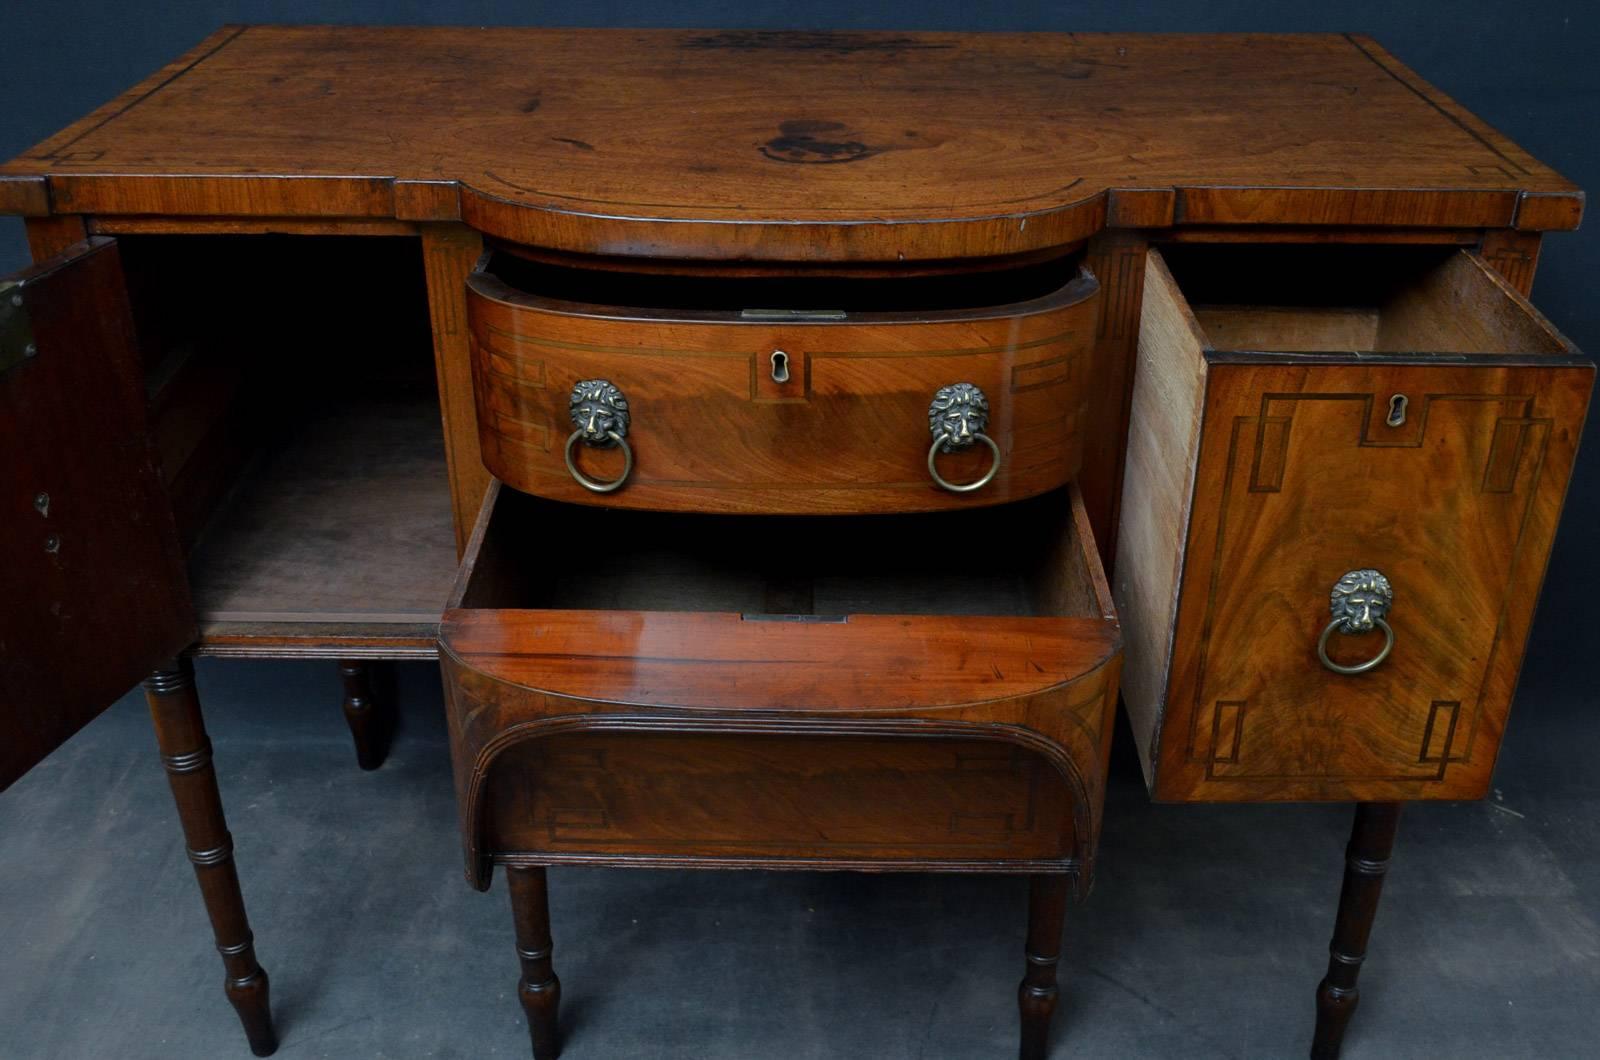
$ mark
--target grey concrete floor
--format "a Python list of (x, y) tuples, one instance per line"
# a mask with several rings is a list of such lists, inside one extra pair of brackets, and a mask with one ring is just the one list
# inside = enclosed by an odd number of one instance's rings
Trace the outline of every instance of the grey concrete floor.
[[(463, 883), (436, 669), (416, 663), (399, 668), (402, 727), (387, 765), (372, 775), (357, 771), (341, 717), (333, 664), (201, 662), (199, 677), (259, 953), (271, 974), (283, 1057), (526, 1057), (504, 884), (480, 895)], [(953, 1058), (1013, 1056), (1025, 885), (1013, 878), (552, 869), (550, 886), (569, 1058)], [(1409, 807), (1363, 980), (1364, 997), (1347, 1042), (1346, 1057), (1578, 1057), (1600, 1049), (1600, 714), (1525, 688), (1489, 802)], [(1350, 814), (1343, 806), (1156, 807), (1146, 798), (1124, 729), (1112, 776), (1096, 893), (1069, 914), (1055, 1057), (1288, 1057), (1305, 1055)], [(222, 978), (140, 698), (131, 695), (0, 798), (0, 1057), (248, 1057), (221, 988)]]

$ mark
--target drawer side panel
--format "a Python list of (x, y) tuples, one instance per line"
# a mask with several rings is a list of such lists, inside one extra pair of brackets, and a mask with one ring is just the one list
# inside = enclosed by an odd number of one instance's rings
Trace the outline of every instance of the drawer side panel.
[(1153, 786), (1182, 567), (1198, 451), (1206, 372), (1203, 335), (1158, 251), (1148, 253), (1120, 515), (1114, 585), (1117, 610), (1123, 619), (1127, 656), (1123, 679), (1124, 695), (1147, 783)]

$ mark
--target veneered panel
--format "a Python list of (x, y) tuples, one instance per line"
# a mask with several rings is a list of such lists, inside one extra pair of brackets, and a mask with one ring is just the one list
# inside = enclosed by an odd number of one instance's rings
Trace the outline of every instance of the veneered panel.
[[(1084, 271), (1052, 295), (988, 311), (852, 314), (833, 322), (754, 322), (734, 313), (699, 313), (696, 320), (627, 307), (583, 306), (520, 295), (485, 273), (474, 276), (467, 294), (483, 463), (504, 482), (541, 497), (618, 507), (711, 512), (828, 513), (935, 510), (998, 503), (1036, 495), (1070, 481), (1083, 459), (1083, 424), (1091, 397), (1098, 283)], [(963, 382), (980, 386), (989, 401), (989, 434), (1000, 447), (1001, 466), (993, 482), (971, 494), (938, 489), (927, 471), (929, 403), (940, 386)], [(612, 381), (627, 398), (631, 418), (627, 439), (637, 458), (624, 487), (601, 497), (579, 486), (565, 467), (563, 446), (572, 431), (568, 396), (576, 381), (597, 378)], [(993, 457), (980, 445), (939, 457), (940, 474), (957, 483), (979, 479)], [(582, 445), (575, 452), (585, 474), (605, 480), (621, 474), (621, 452)], [(777, 349), (788, 357), (789, 380), (772, 381), (771, 354)]]
[[(1156, 791), (1163, 798), (1339, 799), (1479, 797), (1486, 791), (1593, 379), (1589, 366), (1272, 365), (1212, 364), (1198, 481), (1202, 490), (1189, 531)], [(1328, 620), (1328, 592), (1344, 572), (1367, 566), (1382, 571), (1394, 586), (1395, 649), (1383, 666), (1359, 676), (1338, 676), (1318, 664), (1316, 642)], [(1333, 635), (1328, 651), (1345, 665), (1373, 655), (1383, 641), (1378, 632), (1358, 639)], [(1388, 427), (1383, 413), (1395, 393), (1409, 396), (1406, 424)]]
[(96, 214), (454, 219), (509, 241), (580, 253), (722, 260), (903, 262), (1003, 255), (1071, 244), (1104, 228), (1178, 224), (1574, 228), (1583, 202), (1575, 187), (1416, 76), (1371, 40), (1351, 35), (1001, 34), (230, 26), (115, 101), (0, 169), (0, 210)]

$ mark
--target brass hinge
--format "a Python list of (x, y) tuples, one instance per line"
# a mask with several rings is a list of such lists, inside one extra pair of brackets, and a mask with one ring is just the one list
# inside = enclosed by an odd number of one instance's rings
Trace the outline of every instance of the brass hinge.
[(37, 352), (31, 320), (22, 291), (24, 284), (20, 281), (0, 280), (0, 373), (6, 372), (23, 361), (34, 356)]

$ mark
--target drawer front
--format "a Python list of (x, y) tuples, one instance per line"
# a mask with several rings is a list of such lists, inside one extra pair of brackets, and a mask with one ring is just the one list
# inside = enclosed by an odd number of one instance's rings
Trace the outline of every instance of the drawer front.
[[(483, 462), (501, 480), (529, 493), (566, 501), (665, 511), (812, 513), (935, 510), (1024, 499), (1070, 482), (1080, 465), (1099, 287), (1085, 271), (1055, 295), (992, 313), (857, 315), (841, 320), (746, 320), (736, 313), (672, 320), (655, 313), (573, 311), (570, 304), (516, 296), (485, 274), (474, 277), (467, 300)], [(998, 460), (993, 480), (971, 493), (940, 488), (929, 473), (930, 406), (941, 387), (973, 383), (987, 400), (986, 443), (938, 455), (936, 467), (945, 480), (958, 486), (976, 481)], [(566, 464), (569, 451), (580, 471), (596, 482), (614, 481), (626, 468), (620, 445), (567, 444), (575, 431), (572, 388), (583, 380), (608, 380), (626, 401), (629, 418), (625, 438), (634, 460), (620, 489), (599, 494), (579, 484)]]
[[(736, 616), (698, 616), (675, 647), (647, 634), (630, 649), (598, 635), (564, 667), (540, 657), (557, 653), (528, 639), (559, 624), (583, 627), (593, 621), (579, 614), (505, 612), (508, 622), (450, 611), (440, 632), (447, 710), (469, 880), (486, 887), (491, 860), (755, 867), (815, 867), (1071, 873), (1091, 879), (1120, 667), (1113, 624), (1042, 619), (998, 636), (953, 637), (947, 621), (931, 618), (860, 619), (860, 635), (771, 637), (768, 623), (749, 623), (766, 643), (744, 643)], [(550, 692), (580, 680), (586, 660), (600, 673), (592, 698)], [(919, 693), (901, 687), (935, 654), (946, 662)], [(631, 700), (620, 699), (615, 671), (638, 673)], [(670, 671), (707, 671), (703, 686)], [(645, 623), (669, 627), (676, 616), (662, 613)]]
[(908, 739), (881, 736), (634, 733), (572, 733), (517, 745), (499, 761), (485, 796), (491, 848), (580, 858), (585, 854), (743, 858), (838, 859), (897, 857), (1033, 859), (1069, 859), (1071, 792), (1045, 758), (1022, 748), (993, 741), (953, 738)]
[[(1157, 795), (1185, 799), (1372, 799), (1481, 797), (1487, 789), (1581, 429), (1592, 377), (1589, 366), (1271, 363), (1271, 358), (1219, 355), (1210, 366), (1159, 754)], [(1392, 586), (1393, 650), (1381, 664), (1361, 674), (1337, 674), (1319, 660), (1318, 644), (1331, 620), (1330, 595), (1343, 574), (1378, 569)], [(1386, 638), (1377, 628), (1364, 635), (1329, 634), (1325, 650), (1334, 664), (1354, 666), (1375, 656)], [(1397, 394), (1406, 396), (1403, 420), (1395, 412)]]
[[(470, 879), (485, 886), (492, 860), (956, 870), (1089, 873), (1098, 832), (1120, 667), (1120, 635), (1080, 496), (1068, 488), (1006, 509), (872, 517), (767, 519), (596, 510), (528, 496), (497, 483), (491, 488), (439, 632), (451, 745)], [(945, 536), (968, 541), (980, 524), (1008, 547), (955, 559)], [(584, 558), (552, 570), (538, 545), (543, 540), (584, 541)]]

